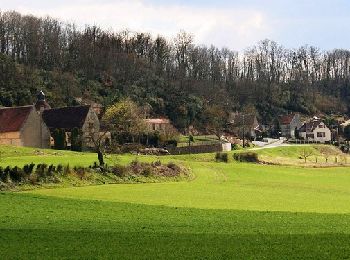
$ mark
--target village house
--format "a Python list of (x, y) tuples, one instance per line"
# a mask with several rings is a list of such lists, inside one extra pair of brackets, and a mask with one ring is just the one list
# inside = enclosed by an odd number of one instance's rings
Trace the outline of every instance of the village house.
[(323, 143), (330, 142), (331, 140), (331, 130), (326, 126), (324, 122), (317, 118), (315, 118), (310, 121), (303, 124), (302, 126), (299, 130), (299, 134), (300, 138), (309, 141)]
[(148, 131), (151, 132), (157, 131), (160, 132), (165, 132), (167, 129), (172, 128), (172, 125), (169, 119), (161, 118), (149, 118), (151, 119), (146, 119), (144, 120), (147, 126)]
[(285, 115), (280, 117), (279, 120), (279, 121), (281, 132), (282, 137), (291, 138), (296, 138), (296, 130), (300, 128), (302, 125), (300, 114), (296, 113), (292, 113), (292, 114)]
[(23, 146), (27, 147), (46, 148), (50, 148), (50, 132), (48, 128), (42, 119), (40, 115), (36, 112), (36, 108), (33, 106), (21, 106), (23, 107), (0, 108), (0, 144), (6, 145)]
[(243, 138), (243, 132), (245, 137), (249, 137), (250, 138), (255, 139), (257, 135), (257, 133), (261, 131), (259, 123), (256, 116), (252, 114), (233, 113), (232, 115), (231, 113), (229, 120), (230, 130), (237, 136), (241, 138)]
[(73, 129), (77, 129), (81, 135), (82, 145), (82, 150), (88, 150), (94, 148), (94, 139), (98, 138), (100, 129), (100, 125), (99, 120), (96, 114), (93, 109), (89, 106), (78, 106), (76, 107), (67, 107), (44, 110), (42, 114), (43, 120), (46, 124), (50, 130), (52, 134), (57, 129), (61, 129), (65, 131), (66, 135), (66, 140), (68, 149), (71, 145), (71, 134)]

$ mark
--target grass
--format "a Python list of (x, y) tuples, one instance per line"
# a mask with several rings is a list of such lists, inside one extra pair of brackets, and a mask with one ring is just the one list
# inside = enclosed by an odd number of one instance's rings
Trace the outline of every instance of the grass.
[[(335, 166), (340, 164), (347, 165), (350, 163), (350, 157), (344, 154), (337, 148), (332, 146), (322, 145), (292, 145), (294, 146), (280, 147), (269, 149), (264, 149), (255, 151), (259, 154), (259, 157), (262, 161), (274, 164), (285, 165), (293, 165), (316, 166)], [(311, 156), (308, 156), (306, 164), (302, 156), (304, 151), (311, 153)]]
[[(214, 163), (214, 154), (161, 157), (162, 161), (175, 161), (191, 167), (196, 179), (190, 182), (133, 184), (93, 186), (77, 188), (44, 189), (19, 193), (0, 193), (0, 233), (2, 248), (0, 252), (0, 259), (37, 258), (72, 258), (169, 259), (225, 259), (229, 258), (250, 259), (347, 259), (350, 255), (350, 203), (350, 168), (345, 167), (327, 168), (312, 168), (235, 163)], [(262, 155), (293, 158), (298, 152), (294, 146), (256, 151)], [(90, 154), (76, 156), (70, 155), (70, 163), (84, 163)], [(126, 155), (117, 158), (125, 163), (133, 157)], [(139, 157), (143, 160), (155, 160), (155, 157)]]

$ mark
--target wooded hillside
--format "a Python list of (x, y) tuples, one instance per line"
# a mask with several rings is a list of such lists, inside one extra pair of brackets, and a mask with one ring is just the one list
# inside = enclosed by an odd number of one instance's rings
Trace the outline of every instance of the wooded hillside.
[(104, 30), (96, 26), (87, 26), (80, 31), (75, 24), (67, 24), (49, 17), (41, 18), (20, 14), (16, 12), (5, 12), (0, 14), (0, 105), (8, 106), (24, 105), (33, 103), (37, 90), (42, 89), (47, 93), (50, 104), (54, 107), (75, 104), (74, 97), (82, 97), (108, 105), (126, 96), (143, 105), (149, 106), (152, 114), (168, 116), (176, 126), (181, 128), (193, 123), (201, 124), (205, 117), (204, 113), (208, 107), (215, 106), (227, 111), (241, 110), (256, 111), (263, 123), (271, 123), (276, 116), (289, 111), (295, 111), (310, 115), (317, 112), (330, 113), (348, 113), (350, 97), (350, 50), (322, 51), (312, 46), (303, 46), (297, 49), (287, 49), (273, 41), (264, 40), (241, 53), (227, 49), (195, 45), (193, 36), (182, 31), (173, 39), (166, 39), (161, 36), (154, 37), (147, 33), (115, 32)]

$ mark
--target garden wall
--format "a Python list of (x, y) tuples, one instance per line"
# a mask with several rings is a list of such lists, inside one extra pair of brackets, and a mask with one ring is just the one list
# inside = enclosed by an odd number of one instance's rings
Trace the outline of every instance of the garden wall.
[[(209, 145), (197, 145), (193, 146), (177, 147), (171, 147), (167, 148), (170, 154), (176, 155), (185, 154), (190, 154), (209, 153), (220, 152), (224, 151), (228, 151), (228, 145), (226, 144), (213, 144)], [(230, 146), (232, 145), (230, 144), (229, 144)]]

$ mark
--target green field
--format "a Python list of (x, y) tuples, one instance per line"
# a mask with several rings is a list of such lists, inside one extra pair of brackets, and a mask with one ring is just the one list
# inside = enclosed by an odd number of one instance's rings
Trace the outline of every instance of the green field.
[[(175, 161), (191, 168), (195, 177), (193, 181), (139, 184), (123, 184), (51, 189), (39, 189), (34, 191), (15, 193), (0, 193), (0, 234), (1, 242), (0, 259), (36, 258), (68, 258), (72, 259), (101, 258), (134, 259), (226, 259), (230, 258), (239, 259), (350, 259), (350, 168), (345, 167), (323, 168), (308, 168), (296, 166), (272, 166), (231, 162), (227, 164), (213, 162), (214, 154), (199, 155), (162, 157), (162, 161)], [(53, 160), (74, 165), (87, 165), (96, 159), (94, 154), (80, 154), (65, 152), (49, 155), (50, 151), (44, 151), (44, 154), (33, 154), (33, 149), (19, 150), (15, 153), (13, 148), (3, 149), (1, 164), (45, 160)], [(279, 156), (293, 161), (301, 148), (291, 147), (256, 151), (262, 156), (271, 157)], [(135, 157), (125, 155), (117, 157), (118, 161), (126, 163)], [(140, 157), (141, 160), (155, 160), (155, 157)]]

